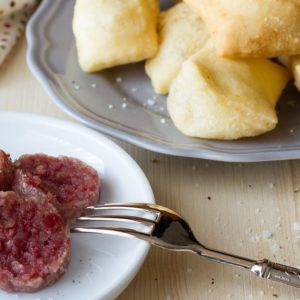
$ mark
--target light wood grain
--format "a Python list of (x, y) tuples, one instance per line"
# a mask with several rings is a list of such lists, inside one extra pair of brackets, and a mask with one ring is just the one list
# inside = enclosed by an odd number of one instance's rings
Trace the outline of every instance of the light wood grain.
[[(225, 163), (166, 156), (141, 149), (123, 142), (117, 141), (137, 162), (145, 172), (153, 188), (157, 202), (177, 211), (187, 218), (201, 241), (208, 246), (254, 258), (270, 258), (276, 261), (300, 267), (300, 234), (293, 229), (294, 222), (300, 221), (300, 161), (241, 164)], [(291, 299), (300, 299), (300, 290), (270, 282), (260, 280), (249, 274), (226, 266), (219, 265), (202, 259), (193, 254), (167, 252), (157, 248), (152, 248), (141, 270), (130, 285), (118, 299), (122, 300), (159, 299), (165, 300), (178, 299)], [(26, 111), (69, 119), (69, 117), (55, 106), (30, 73), (25, 62), (26, 43), (23, 38), (0, 71), (0, 110)], [(261, 236), (265, 230), (272, 232), (272, 237), (267, 239)]]

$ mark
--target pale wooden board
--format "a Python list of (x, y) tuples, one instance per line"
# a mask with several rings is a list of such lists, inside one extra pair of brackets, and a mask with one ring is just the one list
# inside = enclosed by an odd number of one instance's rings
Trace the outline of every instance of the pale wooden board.
[[(165, 205), (181, 213), (191, 224), (196, 234), (203, 243), (210, 247), (254, 258), (270, 258), (278, 262), (300, 267), (300, 250), (299, 237), (293, 228), (293, 223), (300, 220), (300, 193), (295, 192), (300, 186), (300, 161), (295, 161), (243, 164), (236, 164), (215, 162), (166, 156), (143, 150), (123, 142), (117, 142), (132, 155), (145, 172), (152, 186), (158, 203)], [(120, 296), (119, 300), (163, 299), (196, 299), (300, 299), (300, 290), (261, 280), (243, 271), (204, 260), (195, 255), (184, 253), (174, 253), (155, 248), (152, 248), (148, 257), (140, 272), (124, 293)], [(25, 63), (26, 44), (23, 39), (0, 70), (0, 110), (26, 111), (68, 119), (71, 119), (55, 106), (30, 73)], [(263, 230), (268, 230), (274, 235), (269, 239), (261, 238)], [(254, 240), (257, 234), (260, 237), (258, 241)]]

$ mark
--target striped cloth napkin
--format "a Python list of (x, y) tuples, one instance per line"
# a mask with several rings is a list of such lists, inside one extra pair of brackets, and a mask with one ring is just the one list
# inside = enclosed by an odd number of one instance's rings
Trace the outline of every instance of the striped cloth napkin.
[(27, 21), (37, 4), (39, 0), (17, 0), (13, 1), (5, 0), (0, 0), (0, 66), (4, 60), (23, 32)]

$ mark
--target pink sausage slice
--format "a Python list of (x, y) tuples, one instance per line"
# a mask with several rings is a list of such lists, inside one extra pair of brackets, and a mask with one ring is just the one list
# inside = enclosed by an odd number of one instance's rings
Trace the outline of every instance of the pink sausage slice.
[[(99, 199), (100, 185), (100, 180), (97, 171), (80, 160), (63, 156), (57, 157), (53, 157), (43, 154), (36, 154), (34, 155), (25, 155), (19, 158), (15, 163), (16, 173), (16, 177), (13, 189), (18, 192), (24, 195), (32, 192), (32, 188), (37, 189), (45, 194), (55, 196), (52, 202), (67, 222), (72, 222), (81, 215), (86, 207), (97, 203)], [(17, 174), (17, 172), (23, 173), (23, 175)]]
[(0, 190), (5, 191), (10, 189), (13, 180), (14, 174), (14, 169), (13, 164), (11, 160), (10, 155), (6, 153), (2, 150), (0, 148)]
[(46, 199), (25, 198), (13, 192), (0, 192), (0, 288), (10, 292), (34, 292), (52, 284), (58, 280), (65, 272), (70, 258), (70, 237), (69, 230), (61, 216), (53, 205)]

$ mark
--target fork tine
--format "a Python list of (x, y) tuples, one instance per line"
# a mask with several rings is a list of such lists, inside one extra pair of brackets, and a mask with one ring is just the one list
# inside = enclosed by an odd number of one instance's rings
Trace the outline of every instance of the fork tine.
[(138, 203), (109, 203), (102, 205), (96, 205), (97, 208), (97, 206), (114, 207), (118, 206), (123, 207), (129, 207), (133, 209), (139, 209), (137, 208), (143, 209), (150, 210), (157, 213), (165, 212), (174, 215), (172, 216), (176, 216), (180, 217), (180, 215), (176, 212), (168, 208), (157, 204), (147, 203), (140, 203), (136, 202)]
[(155, 223), (155, 221), (147, 218), (136, 216), (125, 215), (115, 214), (109, 214), (105, 215), (88, 215), (82, 216), (76, 219), (76, 221), (125, 221), (129, 220), (132, 221), (139, 221), (150, 225)]
[(71, 233), (84, 233), (103, 234), (107, 234), (120, 236), (124, 236), (128, 237), (129, 236), (138, 238), (144, 240), (149, 241), (149, 234), (141, 232), (137, 230), (127, 228), (119, 227), (74, 227), (76, 228), (71, 228)]
[(85, 216), (90, 217), (95, 216), (105, 216), (121, 218), (132, 217), (138, 220), (143, 221), (149, 221), (158, 222), (161, 214), (160, 211), (152, 209), (153, 208), (135, 206), (135, 204), (130, 204), (126, 205), (120, 204), (110, 204), (106, 205), (100, 205), (90, 206), (86, 208), (85, 213), (86, 211), (86, 215), (78, 219), (83, 220)]
[[(73, 232), (79, 232), (75, 230), (79, 228), (87, 230), (95, 228), (109, 229), (113, 229), (117, 230), (116, 228), (125, 230), (134, 230), (141, 233), (151, 234), (155, 226), (154, 222), (147, 220), (142, 221), (137, 218), (129, 216), (127, 218), (125, 217), (97, 216), (84, 216), (76, 220), (78, 220), (82, 224), (78, 228), (75, 224), (73, 228), (72, 227)], [(93, 223), (93, 225), (99, 225), (96, 227), (90, 226), (91, 220)]]

